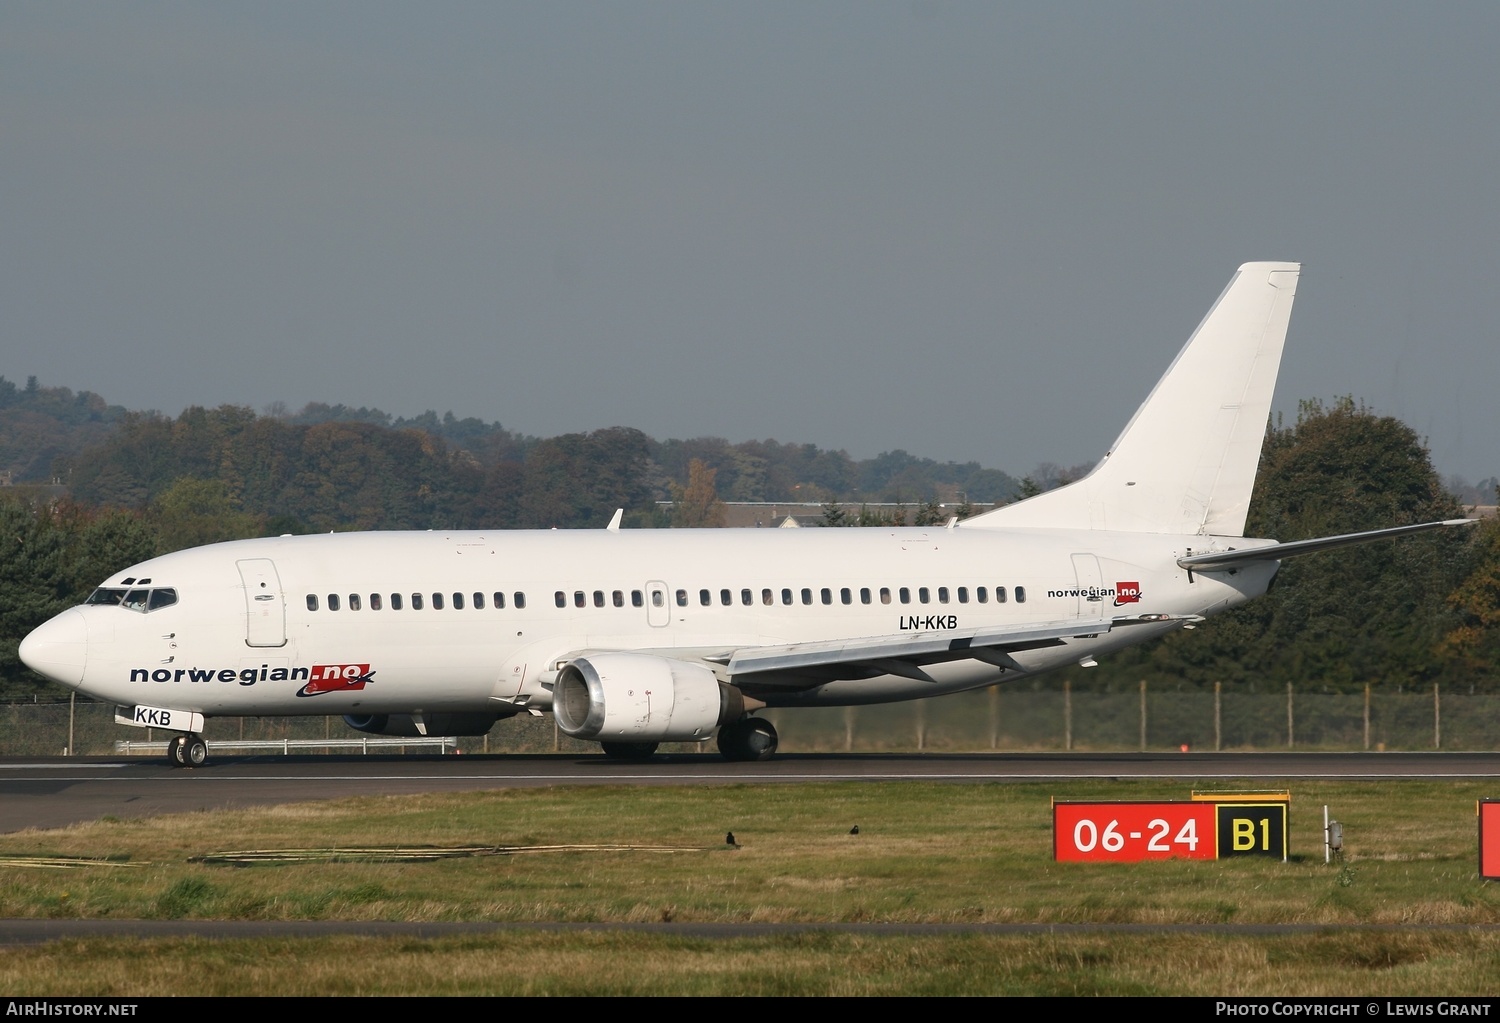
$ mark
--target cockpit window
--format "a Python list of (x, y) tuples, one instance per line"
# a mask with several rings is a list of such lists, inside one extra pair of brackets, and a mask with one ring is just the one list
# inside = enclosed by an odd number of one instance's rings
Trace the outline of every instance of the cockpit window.
[(145, 613), (177, 604), (178, 596), (175, 588), (142, 588), (100, 587), (93, 592), (85, 602), (88, 605), (102, 605), (121, 606), (128, 609)]

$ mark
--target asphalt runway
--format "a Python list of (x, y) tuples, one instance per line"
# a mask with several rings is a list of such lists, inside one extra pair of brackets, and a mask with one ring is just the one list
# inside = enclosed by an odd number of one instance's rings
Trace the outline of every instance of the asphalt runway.
[(164, 759), (131, 757), (69, 758), (0, 758), (0, 833), (60, 827), (108, 816), (133, 818), (215, 809), (300, 802), (339, 797), (569, 785), (780, 784), (820, 781), (925, 780), (966, 783), (1067, 779), (1136, 779), (1251, 780), (1268, 784), (1311, 779), (1496, 779), (1500, 796), (1500, 753), (1288, 753), (1088, 754), (786, 754), (761, 764), (729, 763), (716, 754), (661, 755), (646, 763), (625, 763), (598, 756), (547, 755), (222, 757), (199, 769), (171, 768)]

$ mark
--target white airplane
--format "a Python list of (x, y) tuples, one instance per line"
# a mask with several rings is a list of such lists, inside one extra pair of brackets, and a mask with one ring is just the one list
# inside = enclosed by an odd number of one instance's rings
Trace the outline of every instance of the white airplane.
[(233, 541), (173, 553), (135, 565), (107, 579), (83, 605), (64, 611), (25, 637), (19, 656), (34, 670), (80, 693), (115, 704), (120, 723), (173, 731), (169, 760), (190, 767), (205, 763), (204, 720), (219, 715), (342, 715), (355, 730), (391, 735), (478, 735), (508, 715), (552, 711), (562, 731), (624, 759), (650, 756), (661, 742), (711, 739), (729, 760), (764, 759), (778, 747), (774, 726), (753, 714), (762, 707), (835, 706), (910, 700), (969, 690), (1081, 663), (1193, 624), (1264, 593), (1285, 557), (1460, 523), (1453, 520), (1285, 544), (1242, 536), (1300, 266), (1260, 261), (1243, 265), (1113, 446), (1090, 474), (1078, 482), (943, 528), (619, 530), (620, 513), (606, 530), (342, 533)]

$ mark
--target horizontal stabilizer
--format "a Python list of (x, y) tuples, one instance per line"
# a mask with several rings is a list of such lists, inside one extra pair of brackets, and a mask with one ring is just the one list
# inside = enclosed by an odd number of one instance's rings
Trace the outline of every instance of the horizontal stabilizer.
[(1456, 519), (1431, 522), (1287, 543), (1275, 543), (1261, 547), (1193, 555), (1177, 559), (1177, 564), (1182, 568), (1194, 571), (1209, 571), (1233, 569), (1254, 562), (1280, 561), (1286, 558), (1452, 526), (1472, 525), (1479, 520)]

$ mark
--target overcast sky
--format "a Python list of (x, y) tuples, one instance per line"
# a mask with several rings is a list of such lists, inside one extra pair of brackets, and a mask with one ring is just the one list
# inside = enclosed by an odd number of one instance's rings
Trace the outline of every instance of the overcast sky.
[(447, 409), (539, 436), (626, 424), (665, 437), (777, 438), (872, 455), (894, 448), (1023, 473), (1043, 460), (1072, 465), (1101, 455), (1241, 262), (1277, 258), (1305, 263), (1275, 405), (1293, 416), (1299, 399), (1351, 394), (1427, 436), (1439, 470), (1478, 479), (1499, 472), (1500, 4), (1338, 3), (608, 3), (5, 3), (0, 6), (0, 375), (98, 392), (113, 403), (176, 414), (186, 405), (340, 402), (406, 415)]

